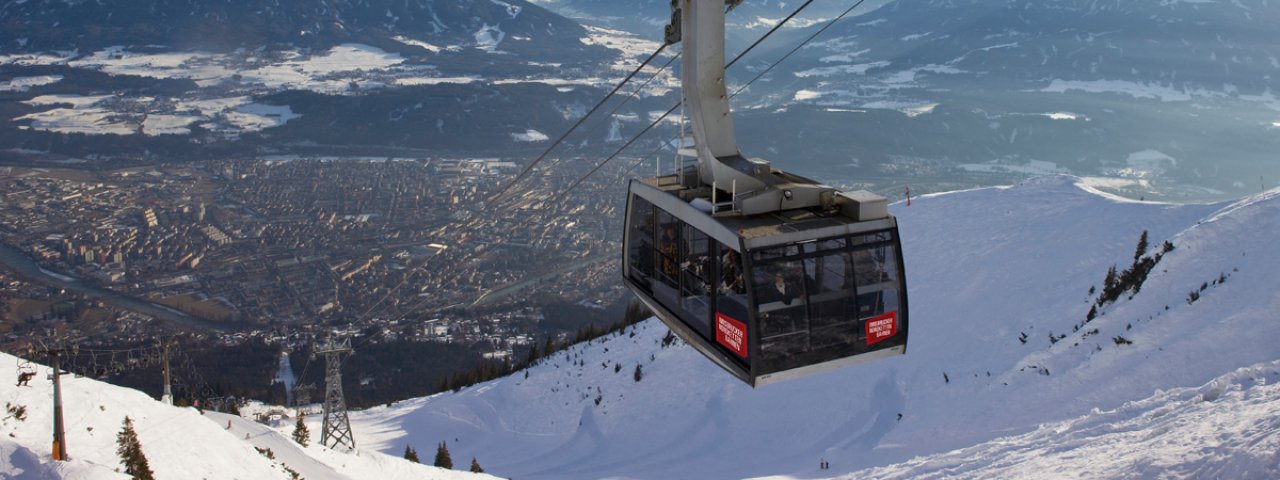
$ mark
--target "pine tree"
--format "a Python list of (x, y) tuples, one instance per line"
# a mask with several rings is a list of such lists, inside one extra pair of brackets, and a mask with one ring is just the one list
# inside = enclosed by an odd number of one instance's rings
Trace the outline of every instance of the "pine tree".
[(1141, 235), (1135, 251), (1134, 258), (1135, 266), (1140, 258), (1146, 253), (1148, 246), (1148, 234), (1147, 230), (1144, 230)]
[(293, 439), (299, 444), (305, 447), (309, 442), (309, 431), (304, 422), (304, 417), (299, 414), (293, 434)]
[(406, 445), (403, 457), (404, 458), (415, 463), (421, 463), (415, 449), (408, 445)]
[(1104, 280), (1102, 293), (1100, 297), (1099, 305), (1112, 301), (1118, 297), (1117, 289), (1119, 281), (1115, 265), (1112, 265), (1108, 271)]
[(434, 463), (434, 466), (447, 469), (452, 469), (453, 467), (452, 461), (447, 447), (446, 442), (442, 441), (438, 446), (438, 448)]
[(143, 452), (131, 419), (126, 416), (123, 422), (122, 430), (117, 436), (117, 452), (125, 469), (125, 473), (136, 480), (154, 480), (154, 474), (149, 467), (149, 463)]
[(546, 336), (543, 350), (543, 354), (548, 356), (556, 351), (554, 341), (551, 336)]
[(642, 368), (640, 364), (637, 364), (633, 374), (633, 377), (636, 382), (640, 382), (643, 376), (642, 372)]
[(470, 471), (474, 473), (484, 473), (484, 471), (478, 463), (475, 457), (473, 457), (470, 468)]
[(538, 347), (536, 343), (530, 343), (530, 349), (528, 353), (526, 361), (526, 365), (533, 366), (541, 356)]

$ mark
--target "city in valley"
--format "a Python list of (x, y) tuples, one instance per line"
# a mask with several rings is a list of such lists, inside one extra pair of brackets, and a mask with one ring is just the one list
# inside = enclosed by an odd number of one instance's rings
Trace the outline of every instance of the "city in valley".
[[(377, 351), (376, 345), (466, 345), (469, 353), (501, 361), (532, 342), (559, 341), (592, 322), (603, 324), (620, 320), (625, 297), (617, 278), (618, 224), (620, 171), (601, 171), (597, 180), (563, 195), (562, 191), (575, 177), (551, 168), (537, 171), (498, 202), (490, 198), (517, 177), (517, 163), (496, 159), (384, 158), (316, 158), (282, 156), (114, 169), (0, 168), (0, 229), (8, 265), (35, 262), (38, 274), (4, 273), (0, 297), (5, 321), (0, 333), (7, 350), (20, 351), (36, 338), (78, 338), (99, 346), (141, 345), (170, 334), (209, 349), (272, 345), (271, 354), (307, 348), (334, 335), (358, 335), (366, 355)], [(463, 356), (452, 368), (471, 367), (471, 356)], [(275, 364), (260, 366), (270, 376)]]

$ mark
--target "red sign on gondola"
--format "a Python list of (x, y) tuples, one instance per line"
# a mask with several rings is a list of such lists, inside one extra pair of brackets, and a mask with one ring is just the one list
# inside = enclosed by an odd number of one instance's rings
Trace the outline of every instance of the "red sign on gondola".
[(896, 316), (896, 310), (867, 320), (865, 324), (866, 344), (869, 346), (892, 337), (896, 334), (897, 327)]
[(747, 327), (744, 323), (738, 321), (722, 313), (716, 312), (715, 335), (716, 341), (743, 358), (747, 358), (748, 354), (747, 349), (746, 335)]

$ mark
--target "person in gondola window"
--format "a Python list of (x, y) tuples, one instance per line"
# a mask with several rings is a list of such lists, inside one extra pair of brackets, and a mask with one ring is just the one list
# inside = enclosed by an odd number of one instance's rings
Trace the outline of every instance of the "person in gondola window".
[(669, 279), (674, 279), (678, 271), (676, 262), (677, 248), (677, 241), (675, 227), (673, 224), (667, 224), (664, 228), (662, 234), (659, 239), (658, 247), (662, 257), (662, 271)]
[(793, 281), (789, 281), (781, 271), (774, 275), (774, 278), (770, 286), (765, 288), (760, 303), (767, 303), (779, 301), (786, 305), (791, 305), (793, 300), (801, 295), (801, 289), (797, 283)]
[(739, 255), (736, 251), (727, 248), (725, 252), (721, 257), (721, 292), (725, 294), (740, 294), (745, 293), (744, 284), (741, 267), (741, 261)]

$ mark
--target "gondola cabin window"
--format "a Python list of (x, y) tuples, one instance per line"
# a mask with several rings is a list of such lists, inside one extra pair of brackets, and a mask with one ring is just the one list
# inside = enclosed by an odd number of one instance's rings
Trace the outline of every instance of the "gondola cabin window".
[(761, 373), (771, 373), (859, 354), (900, 344), (891, 340), (896, 332), (896, 314), (901, 286), (897, 256), (892, 244), (892, 232), (886, 231), (841, 238), (825, 239), (758, 250), (752, 254), (753, 288), (760, 327)]

